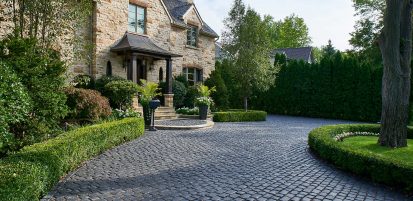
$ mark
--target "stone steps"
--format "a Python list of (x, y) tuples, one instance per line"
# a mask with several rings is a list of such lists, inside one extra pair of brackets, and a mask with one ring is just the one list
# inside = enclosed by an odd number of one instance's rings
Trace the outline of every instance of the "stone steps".
[(176, 119), (177, 117), (177, 115), (174, 109), (174, 108), (165, 107), (161, 107), (157, 109), (155, 113), (155, 120), (163, 120)]

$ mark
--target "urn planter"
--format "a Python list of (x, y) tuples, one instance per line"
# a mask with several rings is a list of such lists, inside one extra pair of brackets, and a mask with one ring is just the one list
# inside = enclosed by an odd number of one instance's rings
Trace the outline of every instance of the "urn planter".
[(200, 105), (199, 108), (199, 118), (202, 120), (206, 120), (208, 116), (208, 107), (209, 109), (208, 105)]

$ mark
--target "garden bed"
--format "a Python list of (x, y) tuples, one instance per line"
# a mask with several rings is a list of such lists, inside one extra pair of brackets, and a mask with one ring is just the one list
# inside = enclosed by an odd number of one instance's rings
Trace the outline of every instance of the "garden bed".
[(258, 111), (250, 110), (246, 112), (242, 110), (231, 110), (223, 112), (218, 112), (214, 113), (213, 117), (213, 121), (216, 122), (247, 122), (262, 121), (266, 121), (267, 113), (264, 111)]
[(340, 168), (371, 179), (375, 182), (386, 184), (395, 187), (403, 189), (409, 193), (413, 193), (413, 157), (412, 159), (413, 151), (413, 130), (409, 128), (408, 141), (410, 147), (397, 149), (393, 149), (379, 146), (377, 142), (378, 136), (350, 136), (337, 141), (337, 137), (346, 133), (368, 133), (372, 134), (380, 132), (380, 125), (337, 125), (335, 126), (327, 126), (315, 129), (309, 135), (309, 145), (312, 151), (313, 151), (322, 158), (334, 164)]
[(20, 151), (5, 158), (0, 161), (0, 196), (1, 200), (37, 200), (46, 194), (63, 176), (79, 167), (82, 163), (105, 151), (125, 142), (138, 138), (144, 133), (144, 123), (142, 118), (130, 118), (127, 119), (90, 126), (70, 131), (58, 137), (45, 142), (26, 147)]

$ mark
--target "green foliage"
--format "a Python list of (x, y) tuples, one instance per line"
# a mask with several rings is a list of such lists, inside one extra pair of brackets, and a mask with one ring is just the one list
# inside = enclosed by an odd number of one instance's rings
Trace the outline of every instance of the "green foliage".
[(89, 75), (78, 75), (71, 81), (71, 85), (77, 88), (90, 89), (94, 89), (95, 87), (95, 82), (93, 78)]
[(250, 110), (246, 112), (245, 111), (237, 110), (231, 110), (233, 111), (219, 112), (214, 113), (213, 117), (213, 121), (216, 122), (245, 122), (262, 121), (266, 121), (267, 113), (263, 111), (258, 111)]
[(112, 81), (105, 85), (105, 96), (108, 97), (112, 107), (115, 108), (121, 109), (133, 107), (132, 106), (134, 96), (136, 96), (139, 91), (139, 86), (131, 81), (124, 80), (120, 80), (118, 81)]
[(187, 80), (185, 75), (181, 74), (177, 76), (175, 76), (174, 81), (177, 81), (182, 83), (186, 86), (184, 87), (187, 87), (189, 86), (189, 82)]
[(176, 110), (177, 115), (178, 114), (189, 115), (199, 115), (199, 108), (197, 107), (192, 108), (182, 107), (184, 108), (180, 108)]
[(33, 39), (24, 39), (9, 37), (0, 42), (0, 59), (12, 69), (20, 79), (20, 81), (26, 88), (31, 100), (32, 109), (30, 111), (30, 116), (23, 122), (18, 123), (13, 126), (13, 133), (22, 146), (43, 140), (47, 138), (49, 134), (55, 133), (61, 119), (65, 117), (67, 113), (66, 101), (66, 97), (63, 90), (65, 83), (64, 74), (66, 71), (66, 67), (64, 63), (59, 57), (59, 53), (47, 48), (39, 47), (37, 41)]
[(1, 160), (0, 161), (0, 196), (2, 200), (18, 201), (19, 200), (38, 200), (48, 192), (63, 176), (79, 167), (82, 163), (107, 150), (125, 142), (135, 139), (142, 135), (144, 131), (143, 119), (133, 118), (117, 121), (77, 129), (43, 143), (36, 144), (32, 146), (26, 147), (20, 151)]
[(304, 62), (290, 61), (287, 65), (282, 66), (276, 81), (276, 86), (271, 88), (268, 92), (260, 93), (256, 93), (252, 101), (252, 107), (255, 109), (264, 110), (270, 113), (292, 115), (329, 118), (345, 119), (376, 122), (380, 120), (381, 110), (381, 84), (382, 68), (374, 68), (364, 63), (360, 63), (357, 57), (347, 56), (337, 53), (333, 57), (322, 59), (320, 63), (309, 64)]
[(209, 88), (208, 86), (203, 85), (199, 85), (197, 86), (198, 94), (199, 95), (195, 100), (195, 104), (198, 106), (202, 106), (202, 105), (210, 107), (213, 103), (212, 97), (211, 99), (210, 96), (213, 92), (216, 92), (216, 88), (214, 87), (210, 89)]
[(184, 83), (183, 83), (179, 81), (174, 80), (173, 83), (174, 102), (174, 107), (178, 107), (177, 108), (184, 106), (185, 97), (187, 93), (187, 89)]
[[(409, 149), (391, 149), (380, 147), (376, 144), (369, 145), (369, 147), (374, 146), (375, 148), (368, 150), (364, 147), (358, 147), (357, 144), (353, 144), (338, 142), (333, 139), (335, 136), (347, 132), (365, 132), (380, 133), (380, 125), (337, 125), (335, 126), (326, 126), (313, 130), (309, 135), (308, 141), (310, 148), (322, 158), (331, 162), (341, 168), (366, 177), (373, 179), (373, 181), (386, 184), (400, 188), (402, 188), (409, 192), (413, 189), (413, 163), (406, 160), (400, 160), (401, 155), (397, 154), (393, 156), (391, 152), (398, 153), (408, 154)], [(413, 139), (413, 130), (409, 129), (408, 139)], [(387, 149), (385, 154), (380, 154), (380, 149)]]
[(119, 76), (107, 76), (105, 75), (96, 80), (95, 85), (95, 89), (100, 92), (105, 96), (106, 96), (105, 86), (109, 83), (113, 81), (125, 81), (127, 80)]
[(189, 86), (187, 89), (187, 93), (185, 97), (184, 104), (185, 107), (193, 108), (195, 105), (196, 98), (199, 96), (197, 86)]
[(205, 85), (211, 88), (215, 87), (216, 91), (211, 94), (211, 98), (212, 98), (214, 102), (216, 107), (221, 110), (224, 110), (229, 108), (229, 103), (228, 90), (224, 81), (221, 75), (220, 67), (217, 67), (222, 64), (220, 62), (216, 62), (215, 69), (211, 74), (209, 78), (205, 81)]
[(15, 150), (16, 148), (14, 136), (10, 130), (10, 126), (20, 123), (24, 123), (29, 114), (31, 110), (31, 100), (28, 94), (26, 87), (21, 83), (19, 78), (12, 70), (9, 66), (2, 62), (0, 62), (0, 156), (4, 155), (10, 150)]
[(136, 110), (130, 109), (123, 110), (119, 109), (114, 109), (110, 118), (111, 119), (118, 120), (128, 118), (137, 118), (142, 117), (141, 113), (134, 111)]
[(250, 8), (245, 11), (245, 6), (241, 0), (235, 0), (234, 7), (229, 11), (229, 16), (225, 21), (225, 25), (229, 28), (224, 32), (223, 41), (224, 50), (230, 54), (229, 56), (236, 66), (232, 69), (232, 73), (237, 75), (233, 77), (234, 82), (233, 83), (239, 94), (238, 99), (242, 99), (245, 103), (244, 106), (247, 107), (248, 98), (252, 95), (253, 91), (266, 91), (274, 84), (275, 76), (274, 66), (269, 62), (268, 55), (272, 50), (272, 44), (271, 32), (268, 27), (271, 19), (267, 18), (262, 19), (258, 13)]
[(309, 35), (309, 30), (303, 18), (298, 17), (294, 14), (286, 17), (284, 20), (276, 22), (271, 22), (270, 26), (272, 32), (273, 48), (289, 48), (309, 46), (311, 43), (311, 38)]
[(110, 106), (109, 101), (106, 97), (104, 97), (97, 91), (85, 89), (80, 89), (72, 87), (68, 87), (65, 91), (68, 98), (67, 103), (70, 109), (69, 114), (67, 118), (78, 120), (85, 119), (89, 119), (95, 121), (100, 119), (104, 119), (110, 116), (112, 111)]
[(141, 80), (142, 85), (138, 86), (139, 98), (140, 103), (144, 106), (150, 105), (149, 104), (149, 102), (155, 98), (157, 96), (162, 95), (159, 92), (158, 84), (156, 83), (150, 82), (145, 80)]

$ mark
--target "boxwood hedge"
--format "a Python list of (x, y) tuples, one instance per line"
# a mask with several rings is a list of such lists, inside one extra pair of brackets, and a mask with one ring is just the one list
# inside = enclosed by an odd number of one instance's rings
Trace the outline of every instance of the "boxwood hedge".
[(58, 137), (45, 142), (26, 147), (20, 151), (5, 158), (0, 160), (0, 196), (1, 200), (37, 200), (51, 189), (59, 180), (63, 176), (77, 168), (85, 161), (111, 148), (124, 142), (132, 140), (140, 136), (144, 133), (144, 123), (142, 118), (130, 118), (126, 119), (77, 129), (66, 133)]
[(214, 113), (213, 117), (213, 121), (216, 122), (243, 122), (262, 121), (266, 121), (267, 113), (264, 111), (257, 111), (251, 110), (247, 112), (240, 110), (231, 110), (233, 111), (219, 112)]
[[(308, 142), (311, 150), (324, 159), (343, 169), (365, 177), (371, 178), (373, 181), (404, 189), (406, 191), (411, 193), (413, 189), (413, 165), (406, 162), (382, 156), (378, 154), (373, 154), (361, 149), (355, 149), (351, 147), (345, 146), (333, 139), (337, 135), (346, 132), (367, 132), (380, 133), (380, 125), (367, 124), (355, 125), (344, 125), (326, 126), (310, 131)], [(413, 131), (410, 127), (408, 135), (408, 139), (413, 139)]]

